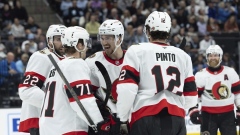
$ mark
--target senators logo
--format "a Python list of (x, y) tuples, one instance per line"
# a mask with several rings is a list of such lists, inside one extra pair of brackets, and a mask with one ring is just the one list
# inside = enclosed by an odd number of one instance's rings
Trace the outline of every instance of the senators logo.
[(229, 90), (227, 86), (223, 84), (220, 83), (222, 82), (218, 82), (214, 84), (212, 88), (212, 91), (213, 97), (217, 99), (218, 100), (224, 99), (228, 98), (230, 94)]
[[(116, 88), (118, 80), (117, 78), (112, 84), (112, 87), (109, 99), (115, 104), (116, 104), (117, 100), (117, 95), (118, 97), (116, 90)], [(106, 94), (106, 89), (102, 87), (103, 90)]]

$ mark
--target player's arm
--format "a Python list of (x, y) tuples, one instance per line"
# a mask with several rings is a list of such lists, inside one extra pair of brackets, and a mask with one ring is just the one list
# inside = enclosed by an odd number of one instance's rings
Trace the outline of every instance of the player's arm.
[(186, 61), (188, 62), (186, 62), (185, 77), (184, 83), (183, 94), (185, 99), (185, 103), (184, 108), (187, 109), (192, 107), (196, 105), (197, 103), (198, 98), (197, 95), (197, 89), (195, 81), (195, 78), (193, 74), (191, 58), (187, 55)]
[(234, 94), (235, 100), (235, 104), (238, 108), (239, 110), (240, 108), (240, 84), (239, 77), (235, 70), (232, 68), (230, 68), (230, 75), (232, 76), (229, 76), (232, 84), (231, 88), (231, 92)]
[(41, 55), (34, 53), (30, 59), (27, 66), (22, 82), (19, 85), (18, 89), (21, 100), (31, 105), (41, 108), (42, 102), (44, 98), (44, 91), (40, 88), (42, 88), (45, 80), (50, 68), (51, 68), (48, 59), (47, 59), (42, 55)]
[(99, 86), (100, 87), (98, 78), (96, 74), (97, 70), (95, 67), (95, 58), (88, 58), (85, 60), (90, 70), (90, 77), (92, 88), (94, 92), (98, 90)]
[(140, 80), (139, 75), (139, 61), (134, 51), (133, 50), (134, 47), (131, 47), (126, 53), (124, 57), (124, 60), (122, 70), (121, 70), (117, 86), (117, 91), (118, 95), (117, 100), (117, 115), (120, 119), (121, 122), (125, 122), (128, 120), (130, 113), (130, 109), (132, 108), (138, 89), (138, 84)]
[[(63, 70), (63, 74), (65, 75), (71, 86), (75, 92), (78, 96), (78, 98), (83, 105), (89, 115), (95, 124), (99, 123), (99, 122), (103, 121), (103, 119), (99, 110), (97, 106), (96, 101), (94, 97), (92, 92), (92, 88), (89, 75), (90, 71), (90, 70), (85, 62), (81, 61), (82, 62), (77, 61), (73, 61), (73, 63), (69, 64), (69, 67), (65, 69), (67, 69), (68, 70)], [(75, 112), (76, 110), (76, 112), (80, 118), (90, 125), (88, 121), (82, 111), (79, 107), (77, 103), (72, 96), (66, 86), (65, 87), (66, 92), (70, 105)]]

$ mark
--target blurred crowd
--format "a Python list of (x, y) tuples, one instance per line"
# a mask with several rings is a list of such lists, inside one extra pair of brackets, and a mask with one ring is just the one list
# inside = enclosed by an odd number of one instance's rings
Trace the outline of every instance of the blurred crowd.
[[(97, 40), (98, 28), (103, 21), (107, 19), (117, 19), (121, 21), (125, 28), (124, 40), (121, 48), (126, 49), (133, 44), (136, 44), (142, 42), (147, 42), (147, 38), (143, 32), (143, 29), (146, 17), (153, 11), (165, 11), (171, 16), (172, 20), (171, 37), (169, 37), (169, 43), (174, 46), (179, 47), (184, 36), (186, 38), (187, 42), (183, 50), (191, 56), (193, 63), (194, 74), (206, 66), (205, 52), (209, 45), (216, 43), (212, 34), (217, 33), (239, 33), (240, 21), (240, 4), (239, 0), (47, 0), (51, 8), (62, 17), (63, 21), (66, 26), (80, 26), (86, 28), (93, 40), (93, 48), (87, 52), (88, 56), (93, 53), (102, 49), (101, 46)], [(40, 50), (47, 46), (46, 43), (45, 33), (42, 33), (41, 27), (34, 21), (34, 17), (28, 15), (26, 8), (21, 4), (21, 0), (0, 0), (0, 84), (0, 90), (4, 90), (8, 89), (8, 94), (12, 96), (17, 95), (17, 84), (22, 78), (29, 58), (35, 51)], [(232, 54), (225, 52), (223, 58), (222, 64), (235, 68), (236, 64), (232, 59)]]

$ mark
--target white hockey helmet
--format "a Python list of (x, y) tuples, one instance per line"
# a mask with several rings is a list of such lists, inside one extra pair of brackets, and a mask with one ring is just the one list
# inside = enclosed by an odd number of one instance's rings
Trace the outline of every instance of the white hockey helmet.
[[(66, 29), (66, 26), (59, 24), (53, 24), (55, 25), (50, 25), (47, 31), (46, 36), (47, 42), (51, 41), (49, 42), (53, 43), (53, 37), (58, 35), (62, 35), (64, 33), (64, 29)], [(51, 48), (49, 45), (49, 44), (47, 45)]]
[(169, 33), (171, 28), (171, 19), (167, 12), (161, 12), (155, 11), (151, 13), (147, 18), (145, 22), (144, 32), (146, 35), (146, 26), (150, 26), (149, 27), (150, 32), (155, 31), (160, 31)]
[[(122, 44), (124, 36), (124, 29), (123, 25), (119, 20), (113, 19), (107, 19), (109, 20), (105, 20), (100, 26), (99, 29), (98, 38), (101, 40), (101, 38), (99, 38), (102, 35), (114, 35), (115, 37), (115, 47), (116, 45), (114, 52), (115, 52), (118, 47)], [(118, 37), (121, 36), (121, 41), (118, 45), (117, 43)]]
[(208, 56), (210, 54), (219, 54), (219, 62), (216, 67), (220, 65), (222, 60), (223, 52), (222, 48), (218, 45), (211, 45), (207, 48), (206, 53), (206, 57), (208, 66), (209, 65)]
[[(54, 25), (50, 25), (47, 31), (46, 36), (47, 44), (49, 48), (53, 50), (53, 54), (54, 52), (58, 57), (63, 58), (65, 57), (61, 56), (57, 53), (56, 54), (55, 48), (53, 42), (54, 35), (55, 36), (59, 35), (61, 36), (64, 32), (64, 31), (66, 28), (67, 27), (61, 24), (52, 24)], [(49, 45), (49, 41), (52, 45), (52, 46)]]
[[(74, 26), (66, 28), (64, 33), (61, 37), (62, 43), (63, 41), (63, 46), (75, 47), (75, 48), (78, 52), (82, 52), (86, 50), (87, 47), (91, 47), (91, 39), (89, 34), (86, 29), (83, 28), (78, 26)], [(82, 39), (83, 40), (84, 48), (83, 50), (80, 50), (76, 47), (78, 43), (79, 39)]]

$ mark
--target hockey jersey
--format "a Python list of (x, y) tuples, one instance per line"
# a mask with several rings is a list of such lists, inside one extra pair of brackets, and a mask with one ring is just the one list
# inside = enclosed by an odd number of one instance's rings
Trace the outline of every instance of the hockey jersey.
[[(19, 95), (22, 101), (21, 115), (20, 120), (19, 128), (19, 132), (29, 132), (30, 127), (31, 128), (39, 128), (39, 118), (41, 105), (44, 98), (44, 93), (42, 89), (43, 87), (44, 82), (52, 66), (51, 62), (45, 53), (44, 50), (43, 50), (33, 53), (28, 62), (24, 76), (23, 80), (19, 85), (18, 92), (19, 90)], [(53, 58), (54, 57), (55, 61), (59, 61), (60, 60), (57, 56), (52, 53)]]
[(240, 83), (238, 74), (236, 73), (234, 69), (226, 66), (221, 66), (221, 68), (219, 71), (215, 72), (210, 71), (208, 68), (204, 68), (204, 69), (196, 73), (195, 78), (196, 78), (196, 82), (198, 89), (199, 96), (201, 100), (201, 106), (202, 106), (201, 110), (210, 113), (222, 113), (232, 111), (234, 108), (234, 100), (237, 107), (238, 106), (240, 105)]
[[(76, 102), (65, 84), (55, 68), (53, 67), (50, 72), (45, 82), (45, 97), (43, 105), (41, 110), (41, 114), (39, 123), (40, 127), (40, 134), (43, 135), (87, 135), (88, 125), (91, 126), (83, 113)], [(58, 63), (59, 67), (66, 78), (70, 85), (78, 96), (78, 98), (95, 124), (100, 123), (98, 122), (104, 121), (97, 106), (96, 101), (92, 93), (90, 78), (90, 70), (85, 61), (81, 59), (70, 58), (66, 58)]]
[(170, 114), (176, 116), (185, 117), (185, 113), (184, 109), (192, 107), (197, 104), (197, 90), (192, 70), (192, 64), (191, 59), (185, 52), (178, 48), (166, 44), (152, 43), (142, 43), (139, 45), (134, 45), (130, 47), (127, 51), (125, 55), (122, 69), (119, 77), (119, 81), (117, 85), (118, 102), (117, 103), (117, 114), (121, 121), (127, 121), (130, 113), (131, 113), (131, 119), (130, 126), (139, 119), (145, 116), (155, 115), (159, 113), (162, 109), (167, 107)]
[[(96, 94), (100, 96), (103, 99), (101, 100), (105, 100), (106, 94), (106, 84), (104, 79), (101, 73), (98, 69), (96, 65), (95, 66), (95, 61), (98, 61), (102, 63), (105, 67), (110, 77), (112, 83), (112, 87), (110, 97), (107, 103), (107, 105), (111, 110), (112, 113), (116, 113), (116, 105), (117, 99), (116, 86), (121, 69), (122, 68), (123, 58), (122, 58), (118, 60), (114, 60), (108, 57), (104, 51), (100, 51), (87, 58), (85, 61), (86, 61), (91, 70), (91, 80), (92, 84), (95, 88), (95, 90), (98, 89), (96, 92)], [(125, 51), (124, 52), (125, 54)]]

